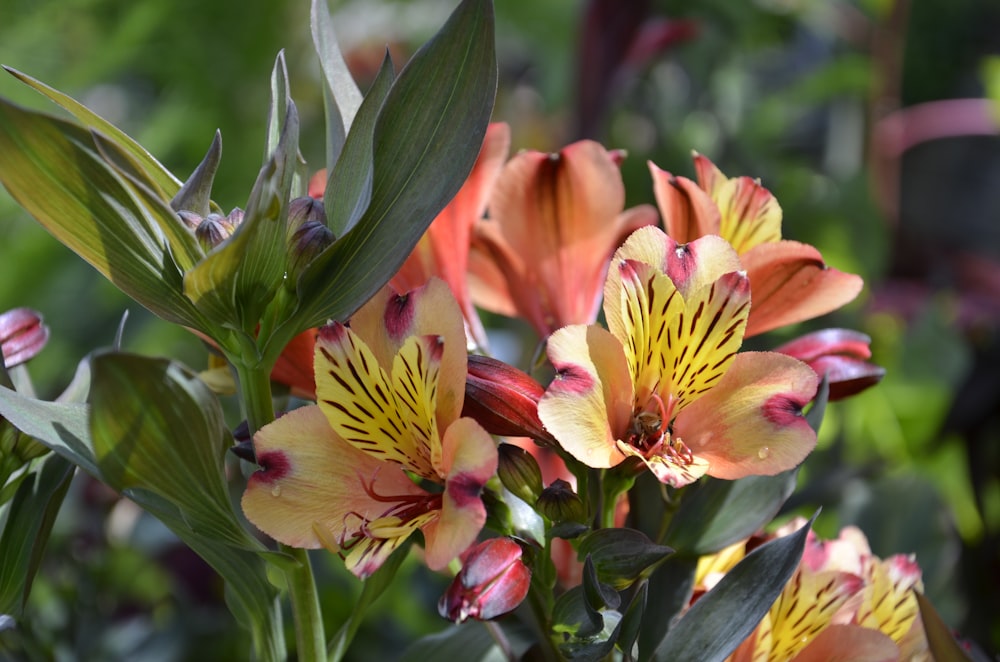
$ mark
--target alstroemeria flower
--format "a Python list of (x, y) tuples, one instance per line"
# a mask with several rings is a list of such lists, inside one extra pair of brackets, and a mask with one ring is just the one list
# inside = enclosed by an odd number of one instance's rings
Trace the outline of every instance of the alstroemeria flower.
[(759, 181), (746, 177), (727, 178), (706, 156), (694, 154), (697, 182), (664, 171), (650, 161), (649, 165), (654, 185), (654, 191), (667, 233), (677, 242), (685, 243), (706, 235), (719, 235), (731, 243), (738, 253), (751, 285), (754, 303), (746, 329), (747, 337), (831, 312), (854, 300), (864, 285), (860, 277), (828, 267), (817, 249), (807, 244), (781, 239), (782, 211), (776, 199)]
[[(884, 560), (873, 555), (862, 532), (854, 527), (845, 527), (836, 540), (820, 540), (810, 531), (800, 565), (760, 624), (729, 658), (729, 662), (749, 662), (753, 660), (793, 660), (797, 662), (814, 662), (837, 659), (873, 662), (926, 659), (927, 646), (913, 590), (922, 590), (919, 568), (911, 556), (896, 555)], [(744, 557), (745, 545), (739, 543), (718, 554), (699, 560), (698, 577), (716, 580)], [(805, 524), (805, 520), (798, 518), (776, 532), (776, 537), (788, 534)]]
[(732, 480), (754, 474), (772, 475), (798, 465), (815, 445), (815, 434), (801, 415), (802, 407), (814, 397), (819, 379), (806, 365), (788, 356), (765, 352), (739, 353), (750, 305), (750, 287), (734, 249), (718, 236), (707, 236), (682, 246), (655, 227), (645, 227), (632, 234), (614, 256), (605, 287), (604, 310), (609, 327), (574, 325), (558, 330), (548, 340), (548, 356), (558, 373), (539, 403), (539, 417), (564, 449), (590, 467), (614, 467), (630, 455), (640, 458), (661, 482), (680, 488), (706, 474)]
[(259, 430), (253, 442), (260, 470), (250, 477), (242, 504), (248, 519), (271, 537), (287, 545), (308, 548), (324, 547), (344, 554), (347, 568), (363, 579), (381, 566), (387, 556), (418, 528), (424, 533), (427, 566), (439, 571), (474, 542), (487, 517), (479, 492), (497, 468), (497, 452), (492, 438), (472, 419), (460, 418), (466, 373), (466, 352), (463, 320), (457, 303), (445, 283), (433, 278), (426, 286), (402, 296), (387, 287), (354, 315), (350, 327), (334, 322), (320, 329), (316, 344), (315, 365), (318, 405), (297, 409)]
[(469, 282), (473, 300), (482, 308), (502, 315), (524, 317), (543, 339), (562, 325), (592, 323), (599, 312), (601, 289), (610, 256), (625, 237), (637, 228), (657, 222), (654, 208), (644, 204), (624, 211), (625, 191), (618, 165), (621, 153), (610, 152), (594, 141), (579, 141), (554, 154), (532, 151), (521, 152), (506, 163), (489, 203), (488, 218), (479, 222), (475, 228), (469, 266)]
[(530, 587), (531, 571), (522, 561), (522, 551), (520, 545), (510, 538), (491, 538), (469, 549), (463, 556), (462, 569), (439, 601), (438, 609), (441, 616), (460, 624), (471, 617), (477, 620), (489, 620), (505, 614), (518, 606), (526, 596)]

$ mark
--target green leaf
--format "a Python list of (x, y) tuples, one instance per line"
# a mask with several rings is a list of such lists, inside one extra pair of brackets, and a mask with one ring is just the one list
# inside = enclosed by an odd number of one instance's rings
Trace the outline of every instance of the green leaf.
[(329, 171), (324, 196), (324, 207), (327, 213), (328, 225), (335, 237), (341, 237), (354, 226), (370, 204), (374, 174), (373, 147), (375, 124), (385, 98), (392, 86), (395, 78), (392, 62), (387, 51), (379, 71), (361, 105), (338, 161)]
[(639, 578), (649, 573), (653, 567), (673, 552), (672, 548), (653, 543), (646, 535), (639, 531), (627, 528), (597, 529), (584, 537), (578, 546), (578, 556), (590, 556), (597, 571), (597, 575), (600, 580), (619, 590), (626, 588)]
[(79, 403), (46, 402), (27, 397), (7, 388), (0, 387), (0, 415), (24, 433), (34, 438), (64, 458), (96, 478), (101, 479), (88, 426), (89, 406)]
[(6, 523), (0, 536), (0, 614), (9, 614), (18, 618), (28, 597), (33, 579), (37, 571), (56, 516), (68, 489), (75, 469), (73, 464), (58, 456), (51, 456), (25, 476), (9, 506)]
[(698, 660), (702, 662), (722, 661), (750, 635), (775, 601), (798, 566), (812, 521), (791, 535), (775, 539), (755, 549), (725, 575), (713, 589), (701, 597), (668, 632), (654, 652), (651, 659), (660, 662), (680, 660)]
[(616, 643), (622, 652), (630, 659), (635, 659), (634, 648), (639, 636), (645, 612), (649, 587), (648, 581), (643, 583), (630, 602), (619, 625), (619, 632)]
[(948, 628), (930, 602), (920, 591), (913, 591), (919, 607), (920, 614), (932, 659), (936, 662), (967, 662), (971, 659), (964, 652), (954, 638)]
[(693, 591), (697, 566), (697, 559), (682, 557), (676, 554), (669, 557), (655, 570), (647, 581), (648, 587), (647, 604), (643, 614), (638, 640), (639, 649), (644, 655), (642, 659), (646, 659), (667, 633), (677, 615), (689, 606)]
[(365, 616), (368, 610), (390, 585), (409, 551), (412, 541), (408, 540), (396, 549), (376, 572), (366, 579), (362, 593), (354, 607), (350, 617), (341, 627), (328, 645), (328, 661), (333, 662), (338, 662), (342, 660)]
[(125, 293), (167, 321), (206, 329), (205, 320), (184, 296), (179, 286), (181, 274), (159, 227), (159, 222), (98, 152), (91, 133), (73, 124), (39, 113), (23, 109), (0, 99), (0, 180), (15, 199), (60, 241), (87, 261)]
[(211, 191), (215, 175), (221, 160), (222, 148), (221, 133), (217, 130), (208, 151), (202, 161), (176, 194), (170, 201), (170, 207), (175, 211), (190, 210), (204, 217), (213, 211), (211, 203)]
[(591, 605), (586, 596), (582, 584), (565, 591), (556, 601), (552, 611), (552, 630), (557, 633), (567, 634), (576, 639), (587, 639), (601, 632), (604, 626), (604, 620), (601, 614)]
[(109, 139), (131, 154), (134, 159), (152, 179), (156, 183), (156, 187), (170, 197), (174, 196), (181, 187), (179, 180), (136, 141), (112, 124), (72, 98), (27, 75), (12, 68), (4, 66), (5, 70), (71, 113), (82, 125), (95, 130), (109, 137)]
[(314, 45), (324, 77), (323, 91), (327, 136), (326, 166), (329, 174), (337, 162), (345, 141), (362, 101), (362, 95), (347, 66), (339, 47), (326, 0), (313, 0), (311, 4), (311, 32)]
[(265, 548), (243, 529), (231, 503), (225, 478), (223, 457), (231, 441), (225, 427), (221, 408), (215, 396), (195, 374), (173, 362), (126, 354), (100, 354), (92, 360), (90, 431), (101, 477), (113, 488), (117, 488), (160, 519), (226, 580), (228, 604), (239, 621), (250, 629), (256, 654), (265, 659), (279, 659), (285, 654), (277, 592), (267, 579), (266, 563), (260, 554)]
[[(184, 291), (208, 318), (250, 334), (254, 332), (264, 310), (282, 283), (287, 262), (287, 210), (291, 188), (296, 172), (299, 126), (297, 112), (290, 99), (286, 99), (287, 107), (282, 114), (284, 122), (277, 147), (259, 173), (247, 205), (244, 220), (231, 237), (214, 250), (201, 262), (184, 275)], [(279, 55), (275, 68), (275, 80), (282, 79), (278, 72), (284, 69), (283, 56)]]
[(695, 557), (716, 552), (751, 535), (773, 519), (795, 488), (798, 469), (793, 469), (774, 476), (751, 476), (734, 481), (706, 478), (685, 493), (679, 509), (672, 520), (664, 541), (676, 549), (679, 555)]
[(813, 404), (805, 417), (810, 426), (814, 432), (818, 433), (824, 416), (829, 397), (829, 383), (828, 376), (824, 375), (818, 387), (817, 393), (813, 400)]
[(300, 330), (325, 323), (330, 318), (344, 320), (371, 297), (398, 269), (428, 225), (458, 191), (478, 156), (492, 109), (496, 88), (493, 9), (490, 0), (464, 0), (437, 35), (417, 52), (398, 77), (387, 96), (376, 124), (374, 143), (374, 173), (371, 203), (355, 227), (317, 258), (301, 276), (298, 285), (299, 306), (293, 326)]
[[(425, 662), (429, 660), (473, 660), (477, 662), (507, 662), (509, 659), (481, 622), (470, 621), (460, 625), (450, 626), (439, 632), (425, 636), (415, 642), (404, 651), (398, 662)], [(514, 659), (521, 659), (531, 644), (530, 634), (524, 628), (509, 625), (509, 620), (501, 623), (495, 623), (493, 627), (501, 627), (511, 649)]]
[(584, 589), (584, 594), (590, 606), (598, 610), (607, 608), (618, 609), (621, 603), (621, 597), (617, 591), (600, 581), (591, 556), (588, 555), (585, 559), (582, 578), (582, 585)]

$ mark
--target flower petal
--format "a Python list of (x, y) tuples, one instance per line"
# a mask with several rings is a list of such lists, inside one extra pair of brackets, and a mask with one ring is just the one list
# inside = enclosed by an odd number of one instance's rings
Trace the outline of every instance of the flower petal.
[(830, 625), (818, 635), (794, 658), (795, 662), (896, 662), (900, 657), (900, 650), (890, 638), (876, 630), (850, 625)]
[(677, 177), (658, 167), (650, 161), (648, 165), (653, 181), (654, 193), (667, 234), (678, 243), (687, 243), (706, 235), (718, 235), (721, 222), (721, 217), (717, 206), (708, 193), (691, 180), (684, 177)]
[(648, 457), (624, 442), (618, 441), (618, 447), (625, 455), (639, 457), (660, 482), (675, 488), (679, 488), (693, 483), (706, 474), (710, 467), (709, 462), (697, 456), (680, 461), (668, 454), (653, 454)]
[(314, 364), (315, 344), (317, 333), (317, 329), (309, 329), (294, 337), (281, 353), (271, 373), (271, 380), (289, 386), (293, 395), (302, 399), (315, 400), (316, 396), (316, 389), (314, 375)]
[(351, 317), (350, 327), (368, 346), (377, 358), (379, 365), (388, 372), (407, 337), (428, 335), (442, 337), (444, 342), (437, 396), (436, 413), (439, 427), (443, 429), (460, 416), (464, 397), (467, 362), (466, 338), (462, 314), (454, 295), (443, 281), (435, 277), (422, 286), (404, 294), (397, 293), (390, 287), (384, 288)]
[(772, 475), (794, 467), (802, 461), (815, 446), (816, 436), (801, 413), (802, 408), (815, 396), (819, 379), (808, 366), (790, 357), (768, 352), (748, 352), (738, 354), (721, 381), (703, 396), (682, 410), (675, 421), (675, 436), (681, 437), (695, 455), (708, 460), (711, 465), (708, 474), (717, 478), (734, 479), (752, 475)]
[[(318, 404), (335, 432), (351, 445), (384, 461), (395, 462), (424, 477), (436, 476), (426, 440), (417, 438), (408, 424), (413, 421), (404, 419), (394, 386), (366, 343), (349, 328), (336, 321), (320, 329), (316, 345), (315, 370), (317, 385)], [(411, 353), (417, 353), (417, 348), (412, 348)]]
[(771, 631), (770, 660), (791, 660), (815, 637), (828, 627), (837, 611), (862, 588), (862, 579), (853, 574), (830, 571), (816, 573), (805, 572), (800, 568), (791, 578), (769, 612)]
[(621, 343), (607, 331), (597, 326), (574, 325), (557, 330), (548, 339), (548, 356), (556, 371), (556, 376), (539, 402), (538, 411), (540, 419), (565, 450), (588, 466), (605, 468), (617, 465), (625, 458), (615, 443), (624, 434), (629, 424), (634, 393), (628, 365)]
[(441, 570), (454, 558), (467, 549), (476, 539), (486, 521), (486, 510), (481, 498), (481, 493), (487, 481), (497, 472), (498, 456), (494, 440), (471, 418), (459, 418), (447, 429), (442, 443), (443, 449), (442, 467), (447, 473), (440, 517), (423, 527), (426, 545), (426, 563), (433, 570)]
[(791, 241), (781, 241), (757, 246), (741, 256), (752, 286), (753, 305), (747, 331), (748, 337), (790, 324), (817, 317), (837, 309), (856, 298), (864, 284), (859, 276), (842, 272), (826, 266), (818, 250), (809, 245)]
[(277, 541), (299, 548), (319, 548), (329, 542), (335, 547), (344, 541), (349, 541), (362, 523), (379, 517), (390, 506), (385, 502), (373, 499), (368, 492), (383, 495), (420, 495), (424, 492), (397, 466), (385, 463), (354, 448), (334, 433), (318, 406), (308, 406), (290, 412), (260, 430), (254, 438), (256, 457), (261, 468), (250, 476), (242, 500), (243, 512), (255, 526)]

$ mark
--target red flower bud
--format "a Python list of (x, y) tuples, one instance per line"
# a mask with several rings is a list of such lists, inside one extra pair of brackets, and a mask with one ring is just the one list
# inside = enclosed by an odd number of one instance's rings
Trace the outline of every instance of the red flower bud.
[(830, 328), (804, 335), (773, 350), (794, 357), (808, 364), (818, 375), (827, 377), (830, 387), (829, 401), (842, 399), (859, 392), (879, 382), (885, 376), (885, 369), (865, 360), (871, 357), (870, 338), (864, 334), (853, 330)]
[(49, 336), (49, 330), (42, 322), (42, 318), (39, 313), (28, 308), (16, 308), (0, 314), (0, 347), (5, 365), (9, 368), (25, 362), (35, 356), (45, 345)]
[(555, 443), (538, 418), (537, 407), (540, 398), (544, 392), (544, 388), (527, 374), (499, 360), (479, 355), (469, 355), (464, 407), (462, 415), (472, 417), (490, 433), (502, 436), (527, 436), (538, 440)]
[(531, 571), (521, 560), (522, 548), (510, 538), (491, 538), (469, 549), (463, 556), (463, 567), (439, 602), (438, 607), (441, 616), (459, 624), (470, 617), (479, 620), (487, 620), (495, 618), (516, 608), (526, 596), (530, 585)]

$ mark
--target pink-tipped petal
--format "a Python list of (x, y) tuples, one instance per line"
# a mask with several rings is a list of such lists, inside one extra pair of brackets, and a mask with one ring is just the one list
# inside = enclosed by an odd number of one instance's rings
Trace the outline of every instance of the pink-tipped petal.
[(809, 245), (791, 241), (782, 241), (757, 245), (740, 257), (751, 281), (753, 305), (747, 331), (748, 337), (794, 323), (814, 318), (833, 311), (852, 301), (861, 291), (864, 282), (859, 276), (842, 272), (826, 266), (818, 250)]
[(870, 345), (871, 341), (870, 337), (855, 330), (836, 328), (829, 328), (803, 335), (772, 350), (791, 356), (808, 363), (821, 357), (834, 354), (848, 356), (860, 359), (867, 359), (871, 357)]
[(543, 423), (566, 451), (588, 466), (605, 468), (618, 465), (625, 457), (617, 447), (617, 439), (624, 435), (629, 423), (634, 395), (632, 380), (621, 343), (607, 331), (597, 326), (574, 325), (557, 330), (548, 340), (548, 355), (556, 371), (556, 376), (539, 402), (538, 413)]
[(710, 462), (709, 475), (720, 478), (735, 479), (751, 475), (771, 475), (796, 467), (815, 446), (816, 436), (802, 415), (802, 409), (815, 395), (818, 383), (817, 375), (804, 364), (790, 357), (773, 353), (748, 352), (738, 354), (721, 381), (703, 396), (681, 411), (675, 422), (675, 434), (689, 446), (694, 455)]
[(255, 526), (277, 541), (299, 548), (319, 548), (329, 542), (348, 541), (365, 519), (376, 519), (391, 505), (372, 498), (368, 492), (388, 496), (424, 494), (398, 466), (386, 463), (355, 449), (336, 435), (317, 406), (308, 406), (290, 412), (260, 430), (254, 438), (254, 448), (260, 469), (249, 477), (242, 501), (243, 512)]
[(31, 309), (22, 307), (13, 309), (0, 313), (0, 351), (6, 366), (11, 367), (21, 364), (35, 356), (46, 345), (49, 335), (49, 328), (43, 324), (41, 314)]

